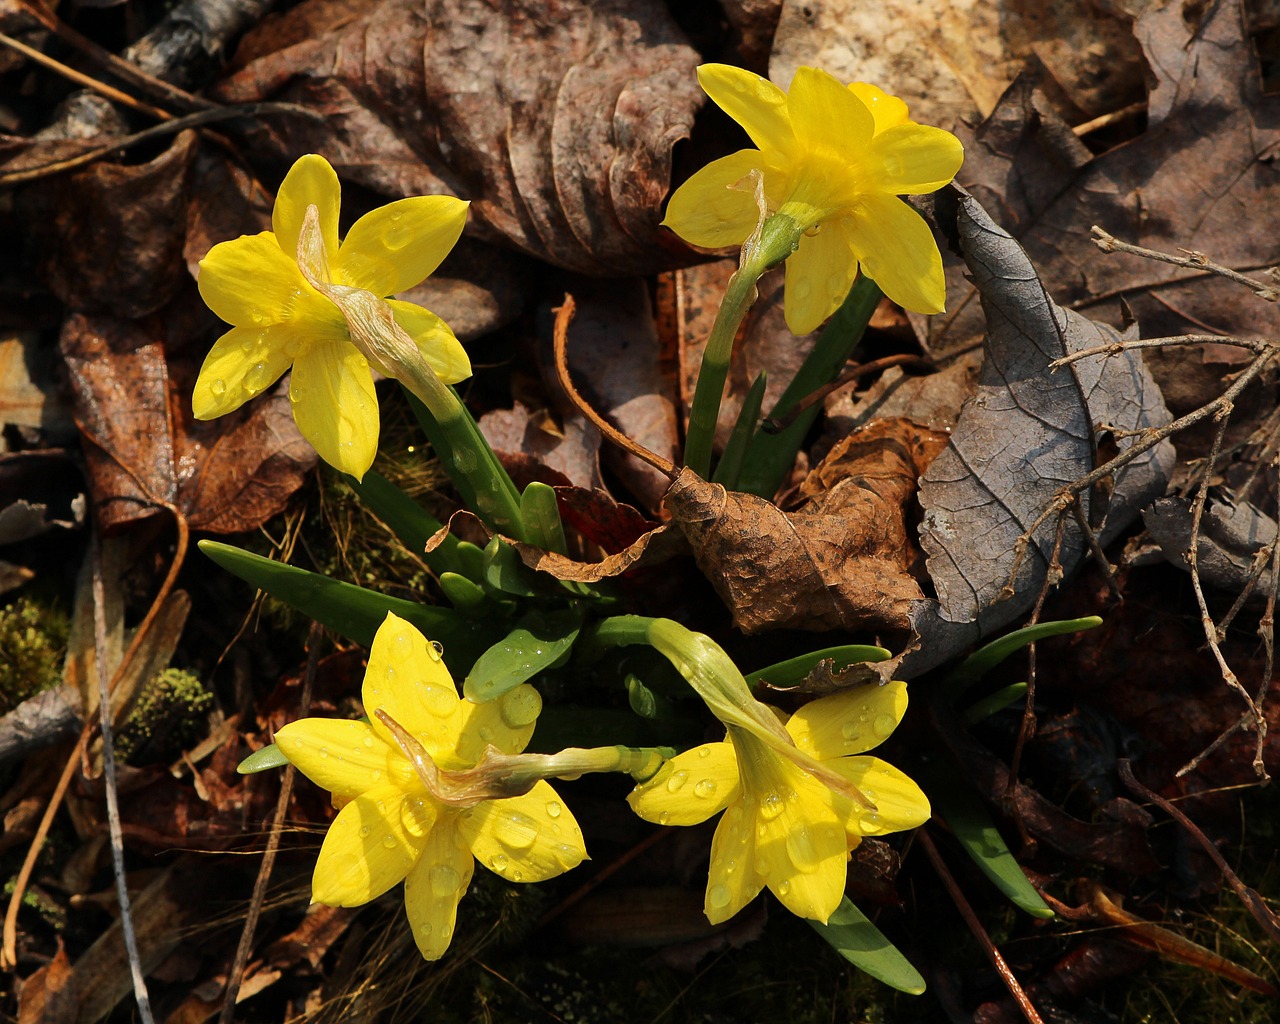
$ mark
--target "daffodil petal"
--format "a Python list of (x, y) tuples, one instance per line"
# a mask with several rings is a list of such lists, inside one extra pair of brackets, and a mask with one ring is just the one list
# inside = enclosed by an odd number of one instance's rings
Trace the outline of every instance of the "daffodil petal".
[(754, 230), (760, 218), (760, 212), (749, 181), (744, 180), (753, 169), (767, 174), (760, 152), (755, 150), (743, 150), (707, 164), (684, 182), (670, 198), (663, 223), (690, 244), (706, 248), (719, 248), (741, 244)]
[(379, 430), (379, 412), (372, 374), (365, 359), (350, 342), (327, 341), (309, 345), (297, 355), (291, 380), (290, 394), (295, 420), (300, 431), (326, 463), (359, 479), (367, 472), (376, 454)]
[(762, 150), (790, 151), (795, 144), (787, 111), (787, 94), (766, 78), (737, 67), (721, 64), (705, 64), (697, 69), (699, 83), (710, 98), (744, 128), (757, 147)]
[(353, 720), (306, 718), (288, 724), (276, 733), (275, 742), (287, 759), (314, 783), (338, 796), (351, 797), (388, 783), (388, 747), (374, 732), (368, 723)]
[(727, 807), (739, 794), (739, 776), (735, 750), (729, 742), (704, 744), (686, 751), (666, 761), (656, 774), (629, 794), (628, 801), (635, 812), (645, 820), (661, 824), (684, 826), (701, 823)]
[(892, 733), (905, 714), (908, 703), (907, 685), (901, 681), (893, 681), (883, 685), (871, 684), (854, 687), (805, 704), (787, 721), (786, 728), (799, 749), (822, 761), (864, 752), (878, 746)]
[(846, 165), (858, 155), (870, 140), (875, 130), (875, 119), (862, 100), (827, 72), (802, 66), (797, 70), (789, 91), (787, 107), (797, 144), (808, 157), (827, 157)]
[(896, 197), (882, 194), (866, 195), (851, 217), (854, 249), (864, 272), (875, 281), (888, 298), (910, 311), (929, 314), (942, 312), (945, 304), (945, 284), (940, 253), (929, 228), (921, 216)]
[(459, 820), (458, 827), (471, 852), (479, 862), (510, 882), (535, 882), (557, 876), (575, 867), (587, 858), (581, 830), (572, 814), (547, 782), (540, 780), (523, 796), (481, 803)]
[(704, 913), (711, 924), (719, 924), (731, 918), (755, 898), (764, 886), (764, 879), (755, 871), (752, 845), (755, 838), (755, 814), (740, 801), (728, 807), (717, 826), (712, 842), (707, 887), (704, 899)]
[(332, 268), (334, 282), (360, 288), (382, 297), (412, 288), (431, 274), (449, 253), (461, 235), (467, 216), (468, 203), (451, 196), (423, 196), (403, 199), (375, 209), (357, 220), (341, 244)]
[(785, 266), (784, 314), (789, 331), (798, 336), (813, 332), (837, 309), (846, 297), (858, 272), (858, 262), (852, 249), (847, 219), (841, 218), (823, 223), (817, 234), (802, 236), (797, 251), (787, 259)]
[(376, 787), (355, 797), (343, 807), (331, 824), (320, 851), (313, 877), (313, 901), (332, 906), (357, 906), (372, 900), (403, 880), (423, 849), (435, 815), (433, 805), (423, 797), (409, 796), (396, 784)]
[(246, 401), (270, 387), (287, 371), (292, 361), (291, 346), (296, 346), (297, 330), (290, 322), (261, 328), (237, 327), (221, 336), (207, 354), (193, 390), (192, 405), (195, 418), (209, 420), (232, 412)]
[(757, 799), (754, 868), (786, 908), (801, 917), (826, 922), (840, 903), (846, 882), (848, 846), (845, 827), (831, 806), (836, 795), (819, 781), (773, 753), (762, 753), (750, 774), (751, 782), (743, 788)]
[(453, 755), (460, 728), (459, 698), (453, 681), (438, 652), (412, 624), (389, 612), (374, 637), (362, 689), (362, 699), (374, 732), (395, 750), (400, 749), (393, 735), (376, 715), (381, 709), (416, 738), (442, 767), (451, 769), (458, 766)]
[(429, 310), (410, 302), (390, 299), (386, 302), (391, 308), (396, 322), (413, 338), (426, 361), (445, 384), (457, 383), (471, 376), (472, 370), (468, 355), (448, 324)]
[(458, 831), (453, 814), (441, 818), (430, 832), (421, 855), (405, 879), (405, 900), (406, 912), (415, 941), (423, 957), (428, 960), (440, 959), (450, 945), (455, 927), (457, 908), (471, 881), (475, 862)]
[(324, 157), (314, 154), (308, 154), (299, 158), (290, 169), (280, 187), (272, 213), (272, 226), (280, 249), (296, 262), (298, 242), (308, 206), (314, 204), (318, 208), (320, 230), (325, 249), (331, 256), (338, 252), (338, 228), (340, 201), (340, 183), (335, 171)]
[(953, 180), (964, 160), (963, 146), (953, 134), (939, 128), (912, 124), (902, 124), (877, 133), (862, 158), (862, 162), (874, 178), (879, 190), (894, 194), (926, 194), (937, 190)]
[(845, 777), (875, 804), (874, 811), (856, 805), (850, 798), (833, 793), (835, 812), (844, 823), (852, 847), (855, 839), (915, 828), (927, 821), (931, 813), (928, 799), (918, 785), (901, 771), (881, 759), (870, 756), (855, 756), (825, 762), (828, 767)]
[(518, 754), (523, 752), (533, 734), (542, 705), (541, 697), (535, 688), (528, 684), (521, 684), (494, 700), (480, 703), (465, 699), (460, 702), (455, 749), (460, 762), (473, 765), (481, 759), (486, 747), (491, 745), (504, 754)]
[(877, 134), (891, 127), (910, 122), (908, 105), (901, 99), (872, 84), (861, 82), (850, 83), (848, 88), (868, 109), (872, 114)]
[(263, 327), (289, 319), (297, 295), (313, 291), (302, 275), (294, 259), (282, 251), (273, 233), (265, 232), (252, 236), (245, 236), (214, 245), (200, 262), (197, 283), (201, 296), (215, 315), (236, 327)]

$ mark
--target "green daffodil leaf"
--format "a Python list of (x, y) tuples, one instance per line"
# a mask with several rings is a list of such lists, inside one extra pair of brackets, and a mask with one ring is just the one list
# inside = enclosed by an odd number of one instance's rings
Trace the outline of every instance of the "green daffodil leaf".
[(927, 988), (924, 979), (905, 957), (848, 898), (844, 897), (826, 924), (811, 920), (807, 923), (843, 957), (859, 969), (896, 990), (913, 995), (922, 995)]

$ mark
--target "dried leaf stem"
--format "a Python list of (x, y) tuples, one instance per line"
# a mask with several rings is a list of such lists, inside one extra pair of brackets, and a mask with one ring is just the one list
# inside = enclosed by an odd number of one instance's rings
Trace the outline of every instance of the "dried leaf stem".
[(651, 466), (671, 479), (676, 476), (674, 464), (632, 440), (603, 418), (577, 390), (573, 382), (567, 360), (567, 332), (576, 311), (576, 304), (572, 296), (566, 294), (564, 301), (555, 311), (556, 315), (554, 326), (554, 358), (558, 380), (572, 403), (601, 433), (604, 438), (622, 450)]
[(1031, 1024), (1043, 1024), (1043, 1019), (1014, 975), (1007, 962), (994, 944), (941, 857), (926, 828), (920, 828), (915, 835), (968, 927), (981, 946), (1026, 1020)]
[(153, 1024), (154, 1019), (139, 954), (128, 889), (116, 773), (113, 731), (111, 721), (111, 683), (106, 659), (107, 639), (105, 612), (105, 590), (102, 572), (100, 532), (95, 528), (91, 535), (91, 547), (95, 664), (98, 692), (99, 727), (101, 731), (103, 774), (111, 850), (120, 915), (120, 924), (129, 964), (131, 979), (139, 1016), (144, 1024)]

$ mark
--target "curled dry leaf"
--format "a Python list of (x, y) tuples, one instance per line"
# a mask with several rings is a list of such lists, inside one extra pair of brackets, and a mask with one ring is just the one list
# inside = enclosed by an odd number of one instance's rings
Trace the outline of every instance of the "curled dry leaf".
[[(913, 674), (938, 663), (1016, 617), (1035, 603), (1054, 557), (1058, 516), (1039, 524), (1019, 561), (1020, 540), (1072, 483), (1099, 465), (1099, 424), (1120, 432), (1161, 426), (1170, 420), (1159, 391), (1136, 352), (1082, 360), (1051, 372), (1048, 364), (1070, 353), (1119, 341), (1119, 333), (1054, 304), (1023, 249), (964, 191), (953, 187), (946, 227), (955, 229), (987, 319), (986, 358), (975, 397), (965, 405), (949, 446), (934, 460), (920, 481), (920, 501), (926, 510), (920, 536), (939, 601), (919, 601), (911, 615), (924, 647), (907, 659)], [(1076, 497), (1084, 516), (1104, 544), (1163, 492), (1174, 463), (1174, 447), (1166, 440), (1116, 472), (1112, 494), (1085, 491)], [(1068, 575), (1082, 562), (1088, 540), (1068, 512), (1056, 561)], [(1133, 436), (1118, 441), (1121, 452), (1136, 442)]]
[(881, 422), (841, 442), (806, 479), (802, 489), (808, 500), (798, 511), (785, 513), (768, 501), (705, 482), (685, 469), (667, 494), (666, 507), (692, 547), (696, 561), (733, 614), (735, 626), (747, 633), (784, 628), (807, 630), (906, 629), (912, 605), (924, 596), (910, 571), (914, 550), (906, 531), (905, 511), (919, 475), (947, 440), (904, 420)]
[(179, 134), (165, 151), (147, 164), (125, 166), (101, 161), (73, 174), (57, 176), (32, 186), (24, 193), (30, 236), (36, 246), (41, 272), (50, 288), (71, 310), (137, 317), (156, 311), (173, 297), (186, 275), (182, 257), (188, 192), (187, 183), (196, 149), (196, 132), (188, 131)]
[[(1197, 548), (1197, 570), (1204, 585), (1235, 595), (1242, 591), (1254, 569), (1255, 559), (1261, 552), (1268, 560), (1255, 584), (1251, 595), (1255, 601), (1264, 601), (1273, 584), (1268, 546), (1274, 543), (1277, 533), (1277, 522), (1249, 502), (1235, 502), (1226, 494), (1209, 500), (1202, 518)], [(1189, 571), (1188, 553), (1191, 547), (1193, 512), (1191, 500), (1179, 497), (1158, 499), (1144, 514), (1144, 522), (1150, 535), (1158, 544), (1164, 557), (1173, 564)]]
[[(391, 196), (449, 192), (474, 201), (471, 210), (482, 238), (504, 241), (528, 254), (586, 274), (647, 274), (672, 263), (662, 247), (673, 244), (658, 227), (669, 180), (671, 147), (686, 134), (702, 99), (694, 72), (699, 59), (663, 6), (634, 0), (577, 0), (551, 5), (530, 2), (495, 4), (478, 0), (393, 0), (358, 6), (355, 15), (321, 34), (269, 53), (251, 37), (247, 44), (261, 54), (222, 82), (215, 92), (221, 101), (242, 102), (269, 98), (300, 103), (326, 114), (324, 122), (297, 121), (272, 127), (264, 145), (283, 160), (306, 150), (324, 152), (344, 178)], [(282, 44), (292, 38), (274, 27), (268, 30)]]
[(192, 421), (189, 396), (194, 370), (174, 381), (165, 349), (178, 350), (179, 345), (165, 343), (197, 327), (176, 311), (163, 327), (152, 321), (126, 321), (103, 316), (72, 315), (64, 325), (60, 345), (69, 370), (77, 421), (86, 440), (85, 452), (95, 504), (104, 528), (113, 529), (157, 513), (166, 503), (180, 509), (193, 529), (227, 533), (253, 529), (278, 512), (315, 464), (316, 456), (294, 426), (285, 383), (235, 414), (206, 424)]

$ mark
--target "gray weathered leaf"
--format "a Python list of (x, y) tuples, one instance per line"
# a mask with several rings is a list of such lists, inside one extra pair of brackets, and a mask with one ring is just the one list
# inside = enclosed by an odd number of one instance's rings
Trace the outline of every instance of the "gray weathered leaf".
[[(925, 512), (920, 535), (939, 600), (917, 603), (912, 616), (923, 646), (909, 661), (911, 674), (920, 672), (1017, 617), (1035, 602), (1052, 556), (1058, 520), (1051, 516), (1036, 532), (1015, 575), (1015, 545), (1062, 488), (1099, 465), (1099, 426), (1126, 432), (1169, 422), (1168, 410), (1139, 356), (1131, 353), (1082, 360), (1051, 373), (1049, 363), (1070, 353), (1120, 340), (1117, 331), (1054, 304), (1022, 248), (963, 190), (953, 189), (936, 204), (945, 230), (955, 229), (987, 319), (986, 356), (976, 395), (965, 405), (949, 446), (935, 459), (920, 482), (920, 500)], [(1113, 494), (1086, 492), (1079, 496), (1083, 513), (1104, 542), (1133, 520), (1145, 505), (1162, 495), (1174, 462), (1174, 447), (1166, 441), (1117, 472)], [(1086, 541), (1075, 521), (1068, 517), (1059, 558), (1066, 574), (1078, 567), (1086, 553)], [(1001, 601), (1001, 592), (1012, 579), (1014, 596)], [(1122, 438), (1121, 450), (1134, 441)]]
[[(1251, 574), (1255, 557), (1263, 549), (1274, 542), (1277, 532), (1277, 522), (1249, 502), (1237, 500), (1230, 492), (1220, 491), (1212, 495), (1203, 515), (1197, 551), (1197, 567), (1204, 585), (1235, 595), (1241, 591)], [(1190, 498), (1172, 497), (1158, 500), (1144, 512), (1144, 523), (1166, 559), (1184, 570), (1190, 569), (1187, 555), (1191, 546), (1193, 510)], [(1270, 569), (1262, 571), (1251, 594), (1255, 600), (1264, 600), (1273, 584)]]

